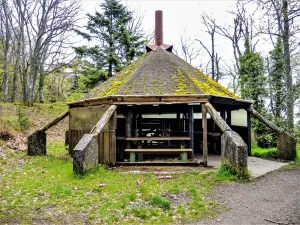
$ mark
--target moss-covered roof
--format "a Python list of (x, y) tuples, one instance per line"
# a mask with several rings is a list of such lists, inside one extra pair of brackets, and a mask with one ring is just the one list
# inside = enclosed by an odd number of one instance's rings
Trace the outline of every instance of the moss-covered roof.
[(194, 94), (205, 94), (237, 98), (237, 96), (218, 83), (213, 80), (174, 54), (159, 47), (155, 50), (147, 53), (126, 68), (92, 90), (86, 97), (101, 97), (113, 95), (171, 95)]

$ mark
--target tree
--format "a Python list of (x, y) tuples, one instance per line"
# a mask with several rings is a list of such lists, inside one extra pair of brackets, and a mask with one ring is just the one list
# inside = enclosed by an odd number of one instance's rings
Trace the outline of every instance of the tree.
[(245, 53), (239, 58), (240, 64), (240, 71), (239, 69), (241, 88), (241, 97), (245, 99), (250, 99), (255, 101), (254, 106), (257, 110), (264, 107), (264, 98), (266, 94), (265, 89), (264, 65), (263, 60), (259, 53), (250, 50), (250, 45), (248, 39), (246, 39), (245, 44)]
[[(245, 51), (243, 55), (239, 59), (240, 68), (239, 73), (240, 77), (241, 95), (242, 98), (247, 99), (254, 100), (253, 107), (259, 111), (259, 112), (265, 116), (267, 115), (264, 105), (264, 99), (266, 95), (265, 87), (266, 87), (265, 79), (264, 74), (264, 62), (260, 54), (255, 52), (251, 50), (250, 46), (249, 39), (246, 38), (245, 45)], [(257, 120), (252, 120), (252, 126), (257, 136), (257, 142), (260, 147), (263, 147), (263, 145), (266, 141), (270, 141), (272, 138), (272, 134), (270, 134), (270, 130), (261, 122)]]
[(88, 23), (86, 27), (87, 32), (76, 31), (76, 32), (89, 41), (92, 41), (98, 44), (92, 47), (84, 46), (75, 48), (75, 52), (80, 56), (87, 58), (93, 63), (96, 68), (106, 70), (108, 74), (108, 78), (112, 76), (114, 72), (120, 71), (123, 67), (128, 64), (138, 56), (142, 54), (141, 47), (144, 47), (145, 41), (143, 37), (144, 35), (139, 27), (141, 26), (140, 21), (136, 18), (134, 19), (132, 12), (129, 10), (117, 0), (105, 0), (100, 6), (102, 10), (101, 13), (96, 10), (95, 15), (87, 14), (88, 18)]
[(276, 46), (274, 50), (270, 52), (271, 58), (269, 73), (270, 81), (269, 80), (270, 90), (270, 95), (271, 107), (275, 121), (276, 125), (281, 125), (281, 121), (282, 119), (281, 115), (283, 106), (284, 98), (283, 96), (285, 95), (283, 86), (284, 68), (284, 61), (283, 50), (282, 41), (280, 36), (278, 36)]

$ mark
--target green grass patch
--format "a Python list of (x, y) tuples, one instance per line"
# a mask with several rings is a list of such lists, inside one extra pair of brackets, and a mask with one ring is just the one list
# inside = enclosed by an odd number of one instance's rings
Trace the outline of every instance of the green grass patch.
[(224, 181), (228, 180), (230, 181), (234, 181), (238, 180), (245, 181), (250, 179), (250, 173), (248, 170), (244, 171), (241, 172), (234, 169), (232, 165), (228, 163), (222, 163), (218, 169), (217, 173), (216, 174), (216, 179), (219, 181)]
[[(39, 156), (31, 157), (23, 153), (8, 155), (10, 161), (0, 161), (1, 180), (0, 185), (0, 224), (11, 223), (25, 223), (29, 224), (38, 221), (45, 223), (62, 223), (115, 224), (170, 224), (191, 222), (206, 217), (213, 216), (217, 210), (216, 204), (203, 197), (210, 191), (210, 186), (216, 182), (214, 174), (202, 174), (197, 172), (172, 175), (174, 179), (164, 180), (158, 180), (154, 173), (142, 174), (121, 173), (105, 169), (101, 166), (93, 173), (82, 176), (73, 175), (72, 161), (62, 142), (52, 142), (47, 145), (47, 156)], [(169, 196), (174, 195), (180, 198), (180, 193), (186, 193), (181, 201), (175, 203)], [(142, 184), (137, 184), (138, 179), (144, 180)], [(99, 184), (107, 184), (100, 188)]]
[(296, 152), (296, 159), (295, 160), (297, 164), (300, 164), (300, 150), (299, 148)]
[(276, 153), (277, 149), (275, 148), (262, 148), (256, 145), (252, 145), (251, 148), (251, 152), (252, 156), (253, 156), (265, 159), (275, 158), (277, 157)]

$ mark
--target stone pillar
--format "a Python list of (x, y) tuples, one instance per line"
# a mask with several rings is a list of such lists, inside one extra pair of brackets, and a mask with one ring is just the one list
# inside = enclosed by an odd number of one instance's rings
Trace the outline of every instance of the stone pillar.
[(73, 169), (74, 173), (79, 174), (84, 174), (87, 172), (97, 168), (98, 164), (98, 136), (93, 134), (85, 134), (79, 142), (75, 147), (73, 151)]
[(46, 155), (46, 135), (45, 131), (36, 131), (28, 137), (28, 155), (32, 156), (37, 155)]
[(278, 133), (277, 144), (277, 154), (278, 158), (286, 160), (294, 160), (296, 156), (296, 140), (292, 136), (285, 132), (280, 132)]
[(247, 165), (247, 160), (248, 150), (247, 145), (242, 138), (241, 138), (239, 134), (233, 131), (225, 131), (221, 137), (221, 157), (222, 163), (226, 164), (230, 164), (235, 173), (239, 174), (241, 176), (247, 176), (248, 172)]

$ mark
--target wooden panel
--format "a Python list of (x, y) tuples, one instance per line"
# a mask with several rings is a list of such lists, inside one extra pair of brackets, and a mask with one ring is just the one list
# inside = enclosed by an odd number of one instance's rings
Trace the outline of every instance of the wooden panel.
[(208, 149), (207, 140), (207, 115), (206, 108), (203, 104), (202, 107), (202, 120), (203, 136), (203, 165), (206, 166), (207, 166)]
[[(111, 105), (103, 115), (96, 125), (93, 128), (90, 133), (93, 134), (99, 134), (108, 122), (113, 115), (114, 115), (117, 108), (117, 106), (113, 105)], [(116, 125), (116, 122), (114, 122), (114, 129)]]
[(191, 140), (191, 138), (189, 137), (134, 137), (130, 138), (126, 138), (127, 141), (159, 141), (176, 140)]
[(73, 154), (73, 150), (77, 144), (83, 136), (84, 134), (88, 134), (90, 130), (89, 129), (85, 129), (75, 130), (71, 129), (73, 130), (69, 130), (69, 154), (71, 155)]
[(150, 153), (154, 152), (157, 153), (161, 153), (165, 152), (169, 153), (186, 152), (192, 152), (192, 149), (125, 149), (125, 152), (137, 152)]

